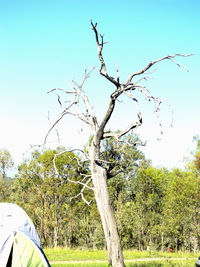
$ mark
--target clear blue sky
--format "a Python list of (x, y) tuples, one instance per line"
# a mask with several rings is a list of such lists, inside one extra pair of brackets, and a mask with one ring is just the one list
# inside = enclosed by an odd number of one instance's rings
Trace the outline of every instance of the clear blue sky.
[[(1, 126), (0, 137), (0, 148), (8, 149), (18, 164), (22, 158), (22, 154), (26, 152), (30, 145), (41, 143), (49, 127), (47, 116), (49, 110), (53, 120), (59, 110), (55, 95), (46, 95), (47, 91), (55, 87), (67, 87), (65, 81), (69, 82), (74, 78), (78, 81), (82, 77), (85, 66), (98, 66), (97, 50), (93, 33), (91, 29), (90, 20), (97, 21), (101, 32), (105, 34), (105, 38), (108, 43), (105, 47), (104, 55), (108, 65), (108, 71), (115, 76), (115, 66), (118, 61), (121, 78), (125, 79), (132, 72), (141, 69), (150, 61), (169, 54), (180, 53), (195, 53), (196, 55), (190, 58), (179, 60), (189, 69), (189, 73), (181, 70), (170, 62), (158, 64), (158, 71), (153, 74), (154, 79), (149, 83), (149, 87), (156, 96), (166, 99), (173, 106), (175, 119), (174, 128), (167, 130), (163, 141), (157, 143), (156, 139), (158, 134), (156, 127), (145, 103), (142, 109), (144, 113), (144, 126), (140, 131), (141, 136), (150, 140), (148, 146), (144, 150), (147, 156), (152, 159), (155, 166), (165, 166), (170, 168), (174, 166), (180, 166), (183, 158), (188, 152), (192, 146), (192, 137), (200, 133), (199, 114), (200, 106), (199, 102), (200, 94), (199, 76), (200, 72), (200, 0), (125, 0), (121, 1), (63, 0), (31, 0), (27, 1), (17, 0), (0, 1), (0, 122)], [(88, 92), (100, 114), (108, 101), (104, 94), (105, 90), (110, 93), (110, 86), (100, 79), (95, 73), (93, 78), (88, 82)], [(78, 143), (82, 144), (88, 139), (78, 134), (78, 125), (70, 120), (65, 120), (65, 127), (61, 129), (66, 137), (65, 144), (70, 145)], [(126, 122), (127, 115), (116, 115), (113, 124), (117, 129), (119, 120)], [(164, 107), (164, 117), (168, 120), (167, 111)]]

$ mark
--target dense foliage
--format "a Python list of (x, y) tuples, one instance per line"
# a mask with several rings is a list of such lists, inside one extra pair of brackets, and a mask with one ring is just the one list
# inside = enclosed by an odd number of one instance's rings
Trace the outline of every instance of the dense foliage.
[[(198, 138), (197, 147), (192, 160), (187, 166), (186, 170), (175, 169), (171, 171), (165, 169), (153, 168), (150, 163), (136, 147), (131, 148), (127, 145), (117, 145), (113, 140), (104, 144), (105, 150), (102, 151), (102, 156), (105, 160), (105, 168), (110, 168), (110, 173), (121, 170), (115, 177), (108, 180), (112, 203), (115, 212), (123, 247), (128, 249), (133, 248), (141, 250), (178, 250), (196, 251), (200, 249), (200, 177), (199, 168), (200, 143)], [(89, 175), (89, 166), (80, 156), (70, 152), (64, 153), (57, 157), (55, 163), (62, 179), (58, 177), (53, 164), (54, 154), (64, 151), (60, 146), (57, 150), (48, 150), (44, 152), (34, 151), (30, 159), (25, 160), (18, 168), (18, 173), (14, 179), (5, 179), (5, 173), (0, 179), (0, 201), (17, 203), (27, 212), (35, 224), (44, 246), (54, 247), (58, 246), (100, 248), (104, 248), (104, 237), (92, 190), (85, 188), (84, 197), (90, 202), (90, 206), (86, 205), (80, 195), (83, 185), (75, 182), (84, 180), (84, 175)]]

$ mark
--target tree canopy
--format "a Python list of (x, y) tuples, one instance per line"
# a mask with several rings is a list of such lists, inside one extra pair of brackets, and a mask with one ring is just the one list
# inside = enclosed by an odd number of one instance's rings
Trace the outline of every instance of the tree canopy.
[[(198, 167), (194, 164), (198, 150), (198, 143), (190, 163), (191, 168), (183, 170), (177, 169), (172, 170), (153, 168), (151, 164), (137, 148), (131, 151), (129, 145), (123, 149), (114, 142), (105, 140), (106, 151), (102, 150), (105, 161), (113, 161), (112, 169), (122, 169), (123, 171), (118, 173), (114, 180), (110, 178), (108, 183), (112, 203), (118, 225), (119, 233), (124, 248), (133, 249), (166, 250), (170, 248), (177, 251), (181, 250), (196, 251), (200, 249), (200, 210), (199, 206), (200, 200), (199, 192), (200, 188), (200, 175), (198, 171)], [(81, 184), (75, 184), (67, 181), (67, 177), (73, 181), (79, 181), (82, 173), (89, 174), (88, 167), (85, 161), (80, 170), (82, 159), (72, 152), (66, 152), (56, 158), (56, 166), (62, 174), (63, 181), (57, 177), (53, 163), (54, 155), (67, 149), (60, 147), (58, 149), (41, 152), (35, 150), (18, 168), (18, 172), (15, 178), (10, 180), (0, 179), (0, 198), (2, 202), (11, 202), (16, 203), (25, 209), (35, 224), (42, 241), (43, 245), (52, 247), (59, 246), (94, 248), (104, 248), (105, 244), (103, 232), (92, 190), (86, 189), (83, 196), (90, 202), (90, 206), (86, 205), (78, 194), (82, 188)], [(126, 161), (128, 169), (123, 168)], [(80, 162), (71, 159), (78, 158)], [(117, 165), (113, 163), (117, 159)]]

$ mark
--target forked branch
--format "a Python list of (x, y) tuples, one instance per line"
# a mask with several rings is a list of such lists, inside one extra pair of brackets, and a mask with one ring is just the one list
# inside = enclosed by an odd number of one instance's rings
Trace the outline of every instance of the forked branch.
[[(172, 55), (168, 55), (158, 59), (151, 62), (141, 70), (140, 70), (129, 75), (128, 79), (124, 83), (120, 82), (119, 67), (116, 68), (117, 73), (117, 77), (115, 79), (108, 74), (105, 61), (103, 55), (103, 48), (105, 43), (103, 37), (99, 32), (97, 28), (97, 23), (93, 23), (91, 19), (92, 28), (94, 32), (98, 51), (98, 55), (101, 66), (100, 69), (100, 74), (106, 78), (117, 87), (110, 96), (110, 102), (108, 106), (107, 111), (100, 125), (98, 132), (99, 141), (104, 138), (109, 138), (107, 137), (115, 136), (117, 139), (121, 137), (142, 124), (142, 115), (140, 109), (138, 100), (132, 93), (137, 90), (144, 96), (146, 100), (154, 102), (155, 111), (159, 118), (160, 111), (160, 107), (162, 100), (153, 96), (147, 88), (140, 83), (144, 80), (146, 81), (152, 77), (147, 76), (156, 70), (151, 70), (152, 66), (160, 62), (165, 60), (169, 60), (176, 64), (178, 67), (182, 68), (187, 71), (185, 66), (176, 61), (175, 58), (180, 57), (188, 57), (194, 54), (179, 54), (179, 53)], [(138, 121), (131, 124), (119, 134), (114, 133), (105, 131), (105, 127), (110, 119), (115, 107), (116, 102), (122, 94), (124, 94), (133, 100), (136, 104)], [(145, 73), (146, 77), (141, 77), (135, 82), (133, 82), (133, 78), (137, 76), (144, 75)]]
[[(107, 44), (104, 41), (104, 36), (98, 33), (97, 24), (98, 23), (93, 24), (92, 19), (91, 22), (92, 28), (95, 34), (97, 46), (98, 52), (98, 56), (101, 63), (100, 73), (105, 77), (111, 82), (117, 86), (118, 84), (118, 80), (115, 79), (109, 75), (108, 75), (105, 62), (102, 54), (103, 49), (104, 45), (105, 44)], [(98, 40), (101, 39), (101, 41)]]
[[(84, 200), (87, 205), (90, 205), (90, 202), (87, 201), (84, 196), (84, 191), (86, 188), (93, 191), (94, 190), (93, 187), (89, 186), (89, 182), (90, 183), (92, 179), (91, 180), (91, 175), (87, 175), (81, 174), (79, 175), (85, 177), (81, 180), (83, 181), (76, 181), (72, 180), (67, 177), (66, 178), (65, 182), (70, 182), (72, 183), (81, 185), (82, 187), (81, 191), (76, 196), (72, 197), (71, 196), (71, 201), (73, 198), (77, 198), (79, 195)], [(58, 170), (56, 164), (56, 158), (61, 155), (65, 153), (74, 152), (74, 151), (78, 151), (82, 153), (83, 153), (87, 160), (88, 160), (87, 156), (83, 150), (77, 149), (73, 149), (71, 150), (65, 150), (58, 153), (54, 155), (53, 162), (54, 169), (57, 176), (59, 178), (62, 180), (63, 179)], [(75, 159), (78, 163), (79, 167), (83, 167), (80, 162), (78, 158), (77, 157), (72, 159), (73, 160)], [(85, 180), (85, 179), (87, 179), (86, 183)]]
[(83, 87), (86, 81), (90, 76), (90, 75), (94, 70), (96, 68), (92, 68), (92, 69), (88, 71), (86, 67), (85, 72), (83, 78), (80, 84), (79, 85), (76, 81), (72, 80), (72, 85), (69, 91), (62, 88), (55, 88), (51, 89), (48, 93), (58, 91), (64, 94), (69, 100), (65, 101), (65, 100), (61, 101), (61, 96), (57, 94), (59, 104), (62, 108), (63, 109), (60, 115), (52, 125), (48, 131), (45, 137), (43, 146), (47, 143), (47, 139), (50, 133), (58, 124), (63, 118), (66, 115), (70, 115), (74, 116), (78, 118), (90, 126), (94, 131), (99, 127), (98, 124), (96, 115), (87, 95)]

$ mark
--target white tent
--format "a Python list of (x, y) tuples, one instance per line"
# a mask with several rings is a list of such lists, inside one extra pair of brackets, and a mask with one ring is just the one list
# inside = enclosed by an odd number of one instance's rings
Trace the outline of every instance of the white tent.
[(22, 208), (15, 204), (9, 203), (0, 203), (0, 266), (3, 267), (50, 267), (50, 266), (42, 250), (42, 247), (38, 235), (34, 226), (32, 222), (28, 216)]

